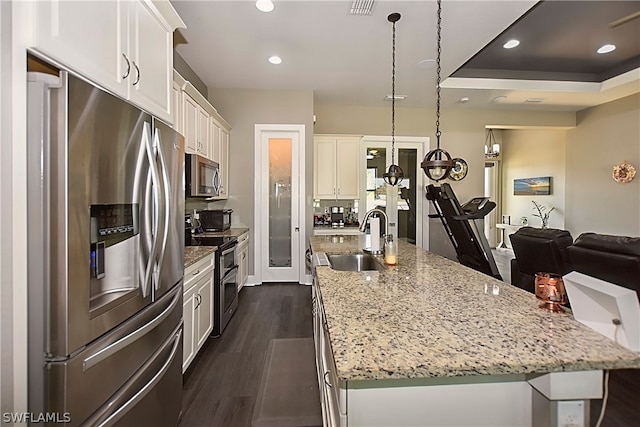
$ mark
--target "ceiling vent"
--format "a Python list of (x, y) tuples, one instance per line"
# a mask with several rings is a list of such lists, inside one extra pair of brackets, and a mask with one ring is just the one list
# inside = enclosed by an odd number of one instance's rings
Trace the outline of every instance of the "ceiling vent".
[(348, 12), (349, 15), (371, 15), (374, 5), (375, 0), (353, 0), (350, 4)]

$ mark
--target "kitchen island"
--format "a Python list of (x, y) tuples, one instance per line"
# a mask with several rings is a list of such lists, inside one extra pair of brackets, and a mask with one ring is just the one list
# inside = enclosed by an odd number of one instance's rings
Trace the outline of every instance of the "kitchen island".
[[(586, 414), (587, 399), (602, 398), (602, 369), (640, 368), (640, 354), (630, 351), (574, 320), (570, 312), (552, 313), (540, 309), (534, 295), (410, 244), (399, 241), (399, 264), (382, 271), (337, 271), (325, 266), (317, 266), (314, 290), (316, 321), (316, 349), (323, 371), (318, 373), (322, 391), (325, 384), (323, 397), (330, 425), (367, 426), (433, 425), (504, 426), (558, 425), (558, 412), (568, 409)], [(310, 238), (311, 250), (329, 254), (361, 252), (365, 236), (343, 236), (338, 240), (324, 235)]]

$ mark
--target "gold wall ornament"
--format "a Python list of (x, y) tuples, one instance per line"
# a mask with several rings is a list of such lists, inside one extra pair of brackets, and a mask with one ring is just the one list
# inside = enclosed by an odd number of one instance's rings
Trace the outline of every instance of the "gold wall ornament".
[(635, 167), (630, 164), (625, 160), (618, 165), (613, 167), (613, 178), (616, 182), (621, 183), (627, 183), (632, 181), (635, 176), (636, 172)]

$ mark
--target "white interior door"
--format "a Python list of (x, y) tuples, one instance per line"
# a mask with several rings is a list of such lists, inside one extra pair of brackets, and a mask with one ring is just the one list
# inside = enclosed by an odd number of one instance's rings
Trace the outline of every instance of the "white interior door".
[(257, 242), (256, 247), (256, 272), (261, 271), (261, 282), (299, 282), (301, 259), (301, 238), (304, 234), (301, 229), (301, 220), (304, 207), (300, 204), (304, 199), (302, 194), (303, 188), (300, 171), (301, 157), (304, 152), (304, 125), (256, 125), (256, 167), (256, 208), (255, 217)]

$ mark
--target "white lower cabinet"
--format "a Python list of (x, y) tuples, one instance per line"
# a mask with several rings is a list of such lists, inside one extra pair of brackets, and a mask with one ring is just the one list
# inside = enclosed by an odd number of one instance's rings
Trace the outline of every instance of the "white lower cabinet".
[(213, 329), (214, 323), (213, 306), (214, 254), (210, 254), (185, 269), (184, 281), (183, 314), (184, 325), (183, 330), (183, 371), (184, 373)]
[(316, 283), (314, 282), (312, 294), (314, 340), (316, 355), (316, 362), (323, 420), (323, 425), (335, 427), (347, 425), (346, 387), (344, 383), (338, 381), (334, 360), (320, 295)]
[(248, 276), (249, 272), (249, 261), (248, 257), (249, 253), (249, 232), (245, 232), (245, 233), (238, 237), (238, 243), (236, 247), (236, 257), (238, 264), (238, 293), (247, 281)]

